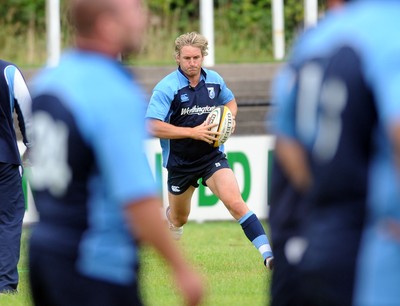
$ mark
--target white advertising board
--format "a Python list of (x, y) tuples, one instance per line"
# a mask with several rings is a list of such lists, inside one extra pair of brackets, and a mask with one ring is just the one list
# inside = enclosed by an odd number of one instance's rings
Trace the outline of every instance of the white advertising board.
[[(269, 164), (271, 160), (274, 146), (274, 137), (267, 135), (262, 135), (258, 136), (232, 136), (225, 144), (225, 152), (231, 167), (235, 173), (243, 198), (249, 207), (260, 219), (264, 219), (268, 217), (268, 190), (270, 169)], [(234, 220), (225, 207), (208, 189), (201, 184), (195, 192), (192, 199), (191, 212), (188, 220), (199, 222), (217, 220)], [(146, 143), (148, 160), (154, 176), (160, 189), (160, 195), (162, 196), (164, 207), (168, 207), (167, 184), (166, 186), (167, 172), (162, 166), (161, 148), (158, 139), (149, 139)], [(27, 204), (27, 211), (24, 219), (24, 223), (31, 223), (37, 221), (37, 214), (31, 192), (29, 186), (27, 186), (28, 195)], [(22, 152), (24, 145), (20, 146)]]
[[(267, 218), (268, 212), (268, 185), (269, 169), (268, 165), (271, 158), (274, 145), (274, 136), (260, 135), (262, 136), (235, 136), (230, 138), (225, 144), (225, 152), (231, 167), (235, 173), (243, 198), (251, 210), (257, 214), (259, 218)], [(192, 199), (191, 211), (189, 219), (200, 222), (211, 220), (233, 220), (231, 216), (221, 201), (219, 201), (209, 190), (201, 184), (195, 192)], [(154, 175), (160, 187), (160, 191), (163, 198), (164, 206), (168, 206), (167, 191), (167, 171), (162, 167), (161, 152), (159, 141), (155, 139), (151, 139), (147, 144), (147, 149), (149, 161)]]

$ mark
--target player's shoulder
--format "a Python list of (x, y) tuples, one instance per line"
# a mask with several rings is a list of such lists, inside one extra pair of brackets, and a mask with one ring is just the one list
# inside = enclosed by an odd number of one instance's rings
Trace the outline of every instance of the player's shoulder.
[[(362, 2), (358, 3), (359, 10), (359, 14), (353, 13), (356, 17), (352, 19), (355, 26), (365, 40), (373, 42), (371, 47), (376, 46), (378, 50), (386, 47), (391, 48), (391, 47), (400, 45), (400, 40), (392, 38), (397, 36), (400, 25), (400, 1), (367, 1), (363, 7)], [(353, 11), (356, 12), (357, 5), (354, 5)], [(378, 45), (375, 44), (379, 41)]]
[(10, 67), (9, 66), (16, 68), (14, 69), (17, 69), (17, 66), (14, 64), (8, 61), (0, 59), (0, 67), (3, 71), (6, 67)]
[(156, 85), (156, 87), (164, 86), (178, 83), (180, 78), (180, 76), (177, 70), (171, 72), (162, 78)]
[(206, 81), (209, 82), (217, 82), (219, 83), (224, 82), (222, 77), (217, 71), (205, 68), (202, 68), (203, 72), (206, 76)]
[(359, 56), (362, 61), (363, 65), (370, 67), (365, 71), (371, 71), (380, 65), (391, 59), (387, 55), (391, 53), (398, 53), (400, 50), (400, 40), (391, 38), (398, 36), (397, 32), (400, 26), (400, 1), (376, 1), (358, 1), (352, 2), (346, 6), (341, 17), (336, 20), (336, 24), (337, 30), (331, 34), (332, 41), (342, 45), (346, 44), (349, 47)]
[(188, 80), (180, 73), (178, 69), (174, 70), (176, 71), (173, 71), (161, 79), (155, 86), (153, 90), (153, 92), (161, 92), (167, 94), (167, 95), (174, 94), (179, 90), (183, 88), (184, 87), (188, 86)]
[(14, 80), (16, 76), (21, 75), (22, 75), (20, 71), (17, 66), (10, 62), (3, 61), (0, 65), (0, 69), (2, 72), (2, 78), (4, 81), (4, 77), (5, 79), (10, 89), (14, 87)]
[(332, 51), (332, 46), (338, 43), (338, 40), (346, 41), (346, 35), (336, 35), (344, 28), (345, 20), (346, 19), (344, 10), (338, 10), (327, 13), (319, 22), (315, 27), (310, 27), (300, 34), (296, 40), (292, 49), (289, 62), (295, 65), (304, 61), (311, 57), (313, 57), (317, 54), (321, 57), (324, 53)]

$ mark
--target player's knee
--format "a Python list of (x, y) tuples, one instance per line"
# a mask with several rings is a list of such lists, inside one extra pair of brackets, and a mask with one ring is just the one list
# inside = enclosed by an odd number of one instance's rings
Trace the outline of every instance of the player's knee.
[(239, 219), (240, 218), (245, 214), (247, 213), (249, 209), (243, 200), (240, 199), (238, 200), (226, 203), (225, 205), (231, 214), (235, 219)]
[(174, 221), (174, 225), (179, 227), (185, 225), (188, 221), (188, 216), (186, 215), (178, 215)]

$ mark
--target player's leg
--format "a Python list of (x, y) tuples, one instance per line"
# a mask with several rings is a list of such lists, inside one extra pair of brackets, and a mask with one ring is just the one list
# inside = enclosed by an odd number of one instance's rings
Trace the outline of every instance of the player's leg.
[(187, 223), (191, 208), (191, 199), (195, 189), (192, 185), (184, 193), (177, 195), (173, 194), (169, 192), (168, 194), (169, 202), (169, 220), (176, 226), (182, 226)]
[(219, 168), (206, 180), (206, 184), (210, 189), (224, 204), (234, 218), (238, 221), (247, 237), (259, 251), (263, 258), (266, 266), (271, 269), (273, 268), (273, 257), (271, 248), (267, 237), (263, 227), (256, 215), (251, 211), (249, 209), (242, 198), (236, 178), (233, 172), (230, 168), (224, 167), (226, 168)]
[(198, 187), (198, 174), (196, 173), (191, 174), (186, 172), (182, 172), (170, 170), (168, 172), (168, 192), (169, 206), (166, 211), (166, 216), (169, 224), (169, 228), (175, 239), (179, 240), (183, 233), (183, 225), (187, 223), (188, 217), (190, 212), (191, 198), (196, 187)]
[(249, 209), (242, 198), (238, 184), (233, 172), (230, 168), (222, 168), (215, 172), (206, 180), (206, 184), (210, 189), (224, 204), (232, 216), (237, 220), (244, 216), (245, 214), (249, 212)]
[(169, 206), (166, 211), (166, 216), (169, 224), (169, 228), (172, 234), (174, 239), (179, 240), (183, 233), (183, 225), (187, 223), (188, 218), (190, 211), (191, 198), (196, 187), (190, 186), (186, 191), (181, 194), (174, 194), (170, 192), (168, 194), (169, 202)]
[(25, 205), (22, 186), (22, 179), (19, 166), (10, 164), (0, 163), (0, 292), (11, 292), (16, 290), (19, 280), (17, 266), (20, 255), (20, 244), (23, 220), (25, 209)]

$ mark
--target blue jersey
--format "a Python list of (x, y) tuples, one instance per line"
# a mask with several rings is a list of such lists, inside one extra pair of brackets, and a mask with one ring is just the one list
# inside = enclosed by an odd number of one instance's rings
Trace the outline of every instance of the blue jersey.
[[(373, 138), (374, 155), (372, 168), (377, 175), (371, 175), (371, 196), (376, 203), (381, 202), (374, 210), (378, 214), (388, 213), (395, 206), (393, 201), (397, 195), (397, 184), (396, 171), (391, 156), (391, 146), (386, 127), (400, 117), (400, 105), (397, 101), (400, 94), (400, 86), (396, 83), (398, 75), (396, 55), (400, 48), (400, 41), (389, 39), (399, 22), (397, 8), (400, 4), (398, 1), (380, 1), (366, 0), (349, 4), (347, 8), (326, 19), (317, 34), (310, 31), (296, 47), (291, 65), (298, 71), (298, 80), (291, 97), (284, 100), (277, 122), (278, 132), (299, 139), (308, 149), (312, 158), (317, 162), (324, 165), (335, 159), (339, 158), (343, 147), (341, 172), (347, 175), (340, 178), (347, 181), (356, 190), (355, 175), (361, 179), (366, 173), (363, 167), (366, 149), (370, 148), (367, 138)], [(371, 131), (370, 124), (373, 120), (373, 107), (378, 114), (378, 123)], [(336, 93), (334, 101), (329, 103), (325, 97), (329, 97), (329, 90)], [(316, 85), (320, 84), (316, 92), (307, 91), (306, 86)], [(351, 126), (350, 132), (358, 137), (348, 137), (346, 129)], [(298, 108), (294, 103), (305, 103), (304, 107)], [(340, 70), (347, 72), (348, 77), (340, 75)], [(353, 168), (359, 163), (360, 174)], [(365, 120), (361, 122), (354, 122), (351, 127), (352, 120)], [(387, 193), (388, 186), (390, 186), (391, 193)], [(351, 121), (347, 116), (352, 112)], [(395, 213), (400, 217), (400, 209)], [(387, 181), (382, 179), (383, 175), (387, 177)], [(287, 98), (292, 94), (284, 93)], [(340, 61), (340, 57), (348, 61)], [(333, 74), (329, 82), (329, 74)], [(380, 190), (386, 190), (383, 195)], [(380, 13), (370, 13), (375, 11)]]
[(20, 129), (24, 144), (29, 147), (30, 145), (28, 138), (29, 136), (27, 132), (30, 126), (31, 98), (28, 89), (21, 73), (16, 66), (8, 62), (0, 60), (0, 70), (1, 74), (0, 79), (0, 162), (19, 165), (21, 162), (20, 156), (17, 144), (17, 139), (14, 127), (13, 115), (14, 111), (16, 112)]
[(373, 95), (368, 81), (364, 76), (364, 59), (367, 55), (359, 44), (345, 35), (332, 35), (337, 31), (339, 32), (347, 28), (347, 25), (332, 21), (343, 12), (337, 12), (327, 17), (315, 30), (311, 30), (305, 34), (293, 51), (293, 57), (285, 71), (281, 73), (281, 78), (286, 79), (291, 78), (292, 86), (283, 96), (277, 121), (277, 132), (296, 139), (302, 143), (306, 149), (314, 183), (309, 194), (309, 201), (317, 206), (338, 205), (342, 204), (347, 205), (349, 201), (359, 206), (362, 212), (366, 197), (367, 187), (368, 167), (372, 152), (372, 133), (376, 120), (376, 112)]
[[(389, 127), (400, 120), (400, 40), (396, 39), (400, 25), (400, 0), (363, 0), (349, 4), (347, 8), (326, 19), (321, 25), (320, 30), (310, 31), (297, 46), (293, 54), (292, 65), (296, 81), (291, 93), (286, 92), (278, 120), (278, 132), (300, 140), (308, 150), (311, 162), (328, 172), (320, 174), (315, 178), (316, 184), (325, 187), (326, 195), (334, 197), (334, 191), (343, 195), (343, 204), (346, 200), (354, 202), (362, 196), (363, 192), (367, 193), (368, 206), (367, 227), (365, 237), (361, 246), (360, 265), (356, 300), (358, 305), (390, 305), (398, 303), (400, 296), (397, 285), (400, 281), (400, 245), (394, 240), (391, 244), (382, 227), (382, 220), (389, 218), (400, 220), (400, 182), (390, 137)], [(361, 185), (367, 180), (367, 188)], [(336, 158), (330, 170), (329, 165)]]
[[(195, 88), (191, 87), (188, 79), (179, 67), (177, 70), (168, 75), (156, 85), (153, 91), (146, 115), (147, 118), (157, 119), (171, 124), (176, 126), (187, 127), (194, 127), (200, 125), (205, 121), (207, 116), (216, 106), (223, 105), (234, 99), (234, 96), (220, 75), (214, 71), (210, 70), (202, 69), (200, 82)], [(161, 145), (163, 153), (163, 166), (169, 169), (176, 169), (182, 171), (190, 171), (202, 169), (208, 162), (222, 152), (218, 148), (214, 148), (206, 142), (187, 138), (184, 139), (161, 139)]]
[(144, 95), (131, 76), (118, 62), (98, 54), (72, 50), (64, 55), (58, 67), (45, 70), (34, 81), (33, 118), (33, 127), (34, 143), (32, 155), (33, 164), (32, 185), (40, 220), (33, 233), (31, 243), (60, 256), (68, 256), (76, 260), (77, 269), (84, 275), (120, 284), (126, 284), (135, 280), (135, 271), (138, 262), (137, 247), (124, 216), (125, 205), (150, 196), (156, 196), (157, 190), (143, 148), (143, 142), (146, 137), (144, 120), (145, 108)]

